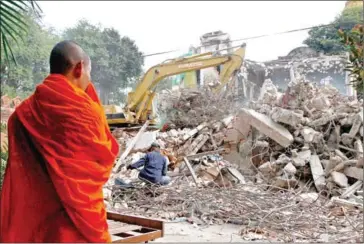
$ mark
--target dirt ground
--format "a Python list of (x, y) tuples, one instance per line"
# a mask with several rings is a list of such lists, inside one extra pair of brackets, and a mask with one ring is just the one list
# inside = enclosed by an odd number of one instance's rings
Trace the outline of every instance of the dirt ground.
[(215, 225), (203, 227), (184, 222), (178, 223), (165, 223), (165, 236), (162, 238), (156, 240), (152, 243), (175, 242), (229, 242), (233, 242), (250, 243), (245, 241), (240, 237), (239, 233), (241, 226), (227, 224), (223, 225)]

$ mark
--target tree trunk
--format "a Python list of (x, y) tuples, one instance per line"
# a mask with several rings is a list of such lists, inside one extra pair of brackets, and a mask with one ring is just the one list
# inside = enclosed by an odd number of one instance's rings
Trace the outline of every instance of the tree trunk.
[(100, 99), (102, 104), (105, 105), (110, 105), (107, 103), (109, 103), (108, 99), (109, 95), (110, 94), (109, 89), (108, 89), (104, 87), (100, 87)]

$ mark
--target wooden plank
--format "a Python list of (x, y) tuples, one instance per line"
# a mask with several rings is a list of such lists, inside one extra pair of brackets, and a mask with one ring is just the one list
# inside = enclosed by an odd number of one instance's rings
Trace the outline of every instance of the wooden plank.
[(115, 220), (120, 221), (124, 223), (142, 226), (148, 228), (156, 229), (157, 230), (161, 230), (163, 233), (164, 227), (164, 222), (160, 220), (154, 219), (146, 218), (130, 215), (125, 215), (109, 212), (107, 212), (107, 218), (111, 220)]
[(358, 207), (359, 209), (363, 209), (363, 205), (364, 204), (355, 202), (342, 199), (341, 199), (337, 197), (332, 197), (331, 200), (333, 202), (340, 205), (347, 207)]
[(353, 194), (363, 186), (363, 182), (362, 181), (358, 181), (351, 186), (347, 188), (344, 192), (343, 194), (342, 192), (341, 198), (347, 198), (351, 196)]
[(157, 239), (158, 238), (162, 237), (162, 231), (158, 230), (147, 233), (140, 233), (140, 235), (126, 237), (114, 242), (121, 243), (141, 243)]
[(114, 168), (113, 172), (116, 173), (119, 169), (119, 168), (124, 160), (129, 154), (130, 152), (134, 147), (136, 143), (140, 137), (144, 132), (147, 128), (150, 122), (148, 121), (146, 121), (142, 128), (138, 131), (137, 135), (133, 138), (131, 142), (121, 156), (117, 162)]
[(115, 235), (111, 235), (111, 238), (112, 242), (117, 242), (123, 239), (124, 238)]
[(204, 156), (218, 154), (223, 153), (227, 150), (224, 148), (219, 148), (219, 149), (212, 151), (205, 152), (193, 155), (189, 155), (185, 157), (189, 160), (196, 158), (198, 158)]
[(344, 174), (349, 177), (350, 177), (363, 181), (364, 179), (364, 171), (363, 173), (364, 169), (362, 168), (352, 167), (348, 167), (344, 169)]
[(314, 183), (318, 191), (319, 191), (323, 190), (326, 184), (325, 179), (325, 177), (322, 165), (318, 156), (316, 155), (312, 155), (309, 162), (311, 170)]
[(184, 161), (191, 174), (194, 181), (197, 187), (198, 184), (197, 177), (187, 158), (185, 157), (184, 156)]
[(143, 226), (135, 225), (126, 225), (117, 227), (111, 228), (109, 228), (109, 231), (111, 235), (127, 232), (139, 229), (143, 228), (141, 227)]

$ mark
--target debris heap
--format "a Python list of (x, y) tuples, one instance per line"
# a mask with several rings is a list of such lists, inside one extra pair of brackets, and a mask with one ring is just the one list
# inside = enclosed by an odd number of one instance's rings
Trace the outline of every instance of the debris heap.
[[(171, 105), (182, 104), (178, 108), (181, 117), (173, 117), (171, 121), (177, 126), (167, 131), (152, 131), (144, 132), (122, 164), (126, 166), (135, 162), (143, 156), (152, 142), (157, 141), (161, 146), (170, 163), (168, 175), (173, 179), (171, 185), (159, 187), (143, 185), (137, 178), (138, 170), (127, 171), (124, 166), (116, 173), (117, 177), (104, 188), (104, 193), (109, 208), (122, 212), (162, 218), (172, 221), (186, 221), (198, 225), (221, 223), (232, 223), (246, 226), (241, 233), (244, 239), (250, 240), (263, 239), (292, 242), (300, 240), (316, 242), (362, 242), (363, 179), (363, 111), (360, 101), (340, 95), (336, 89), (330, 86), (317, 87), (303, 80), (290, 83), (288, 89), (284, 94), (279, 92), (270, 80), (263, 83), (262, 92), (257, 102), (251, 102), (250, 107), (241, 109), (236, 116), (226, 116), (230, 111), (219, 114), (217, 118), (209, 117), (189, 123), (194, 119), (184, 107), (199, 108), (204, 105), (190, 105), (192, 100), (188, 100), (186, 95), (178, 97)], [(235, 146), (242, 157), (248, 156), (252, 166), (257, 174), (253, 180), (239, 172), (236, 165), (224, 160), (228, 142)], [(123, 149), (130, 147), (136, 132), (129, 132), (124, 129), (117, 129), (113, 134), (118, 137)], [(167, 111), (172, 117), (171, 109)], [(202, 99), (200, 95), (194, 99)]]
[[(259, 170), (258, 180), (266, 179), (276, 186), (284, 188), (294, 188), (300, 184), (299, 179), (312, 179), (318, 192), (325, 191), (329, 194), (344, 194), (354, 183), (356, 191), (362, 187), (363, 175), (363, 114), (362, 101), (340, 95), (336, 89), (329, 85), (318, 87), (309, 82), (300, 79), (295, 82), (291, 82), (285, 94), (279, 93), (270, 81), (265, 81), (259, 101), (251, 104), (251, 109), (243, 109), (240, 114), (241, 119), (255, 121), (251, 124), (254, 129), (250, 134), (248, 142), (252, 148), (258, 148), (259, 154), (252, 155), (254, 164)], [(358, 196), (357, 200), (362, 203), (362, 196)]]
[(238, 111), (238, 108), (231, 99), (229, 99), (219, 93), (215, 93), (206, 88), (200, 90), (182, 89), (176, 91), (170, 92), (166, 90), (163, 91), (158, 100), (159, 101), (158, 110), (161, 111), (160, 116), (165, 118), (166, 122), (172, 124), (172, 127), (181, 128), (189, 127), (190, 128), (196, 127), (204, 122), (216, 120), (220, 120), (229, 115), (234, 114), (234, 110)]
[[(162, 152), (169, 160), (169, 167), (170, 171), (176, 174), (186, 171), (190, 176), (191, 174), (185, 166), (185, 158), (191, 161), (192, 167), (200, 179), (200, 170), (204, 171), (210, 168), (210, 175), (212, 172), (212, 177), (205, 176), (210, 180), (214, 180), (220, 171), (215, 167), (231, 165), (220, 157), (220, 153), (225, 151), (223, 143), (226, 132), (233, 122), (234, 117), (230, 116), (218, 121), (204, 122), (194, 128), (172, 129), (164, 132), (157, 130), (144, 132), (132, 148), (129, 155), (125, 159), (122, 165), (125, 166), (135, 162), (145, 155), (153, 142), (157, 142), (162, 147)], [(137, 131), (129, 132), (122, 128), (113, 130), (113, 134), (119, 141), (122, 153), (126, 148), (130, 146), (131, 139), (137, 135)], [(121, 168), (122, 174), (128, 173)], [(124, 175), (124, 178), (131, 178), (129, 176)], [(136, 178), (135, 174), (132, 178)]]

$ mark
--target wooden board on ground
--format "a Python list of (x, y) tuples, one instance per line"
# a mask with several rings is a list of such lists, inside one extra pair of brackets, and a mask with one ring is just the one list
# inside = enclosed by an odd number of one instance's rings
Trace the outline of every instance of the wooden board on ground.
[(183, 158), (186, 165), (191, 174), (194, 181), (197, 187), (198, 183), (198, 180), (196, 175), (194, 171), (187, 158), (185, 157)]
[(164, 222), (160, 220), (145, 218), (136, 216), (128, 215), (124, 215), (116, 213), (108, 212), (107, 214), (109, 229), (112, 239), (112, 243), (139, 243), (151, 241), (164, 236)]

